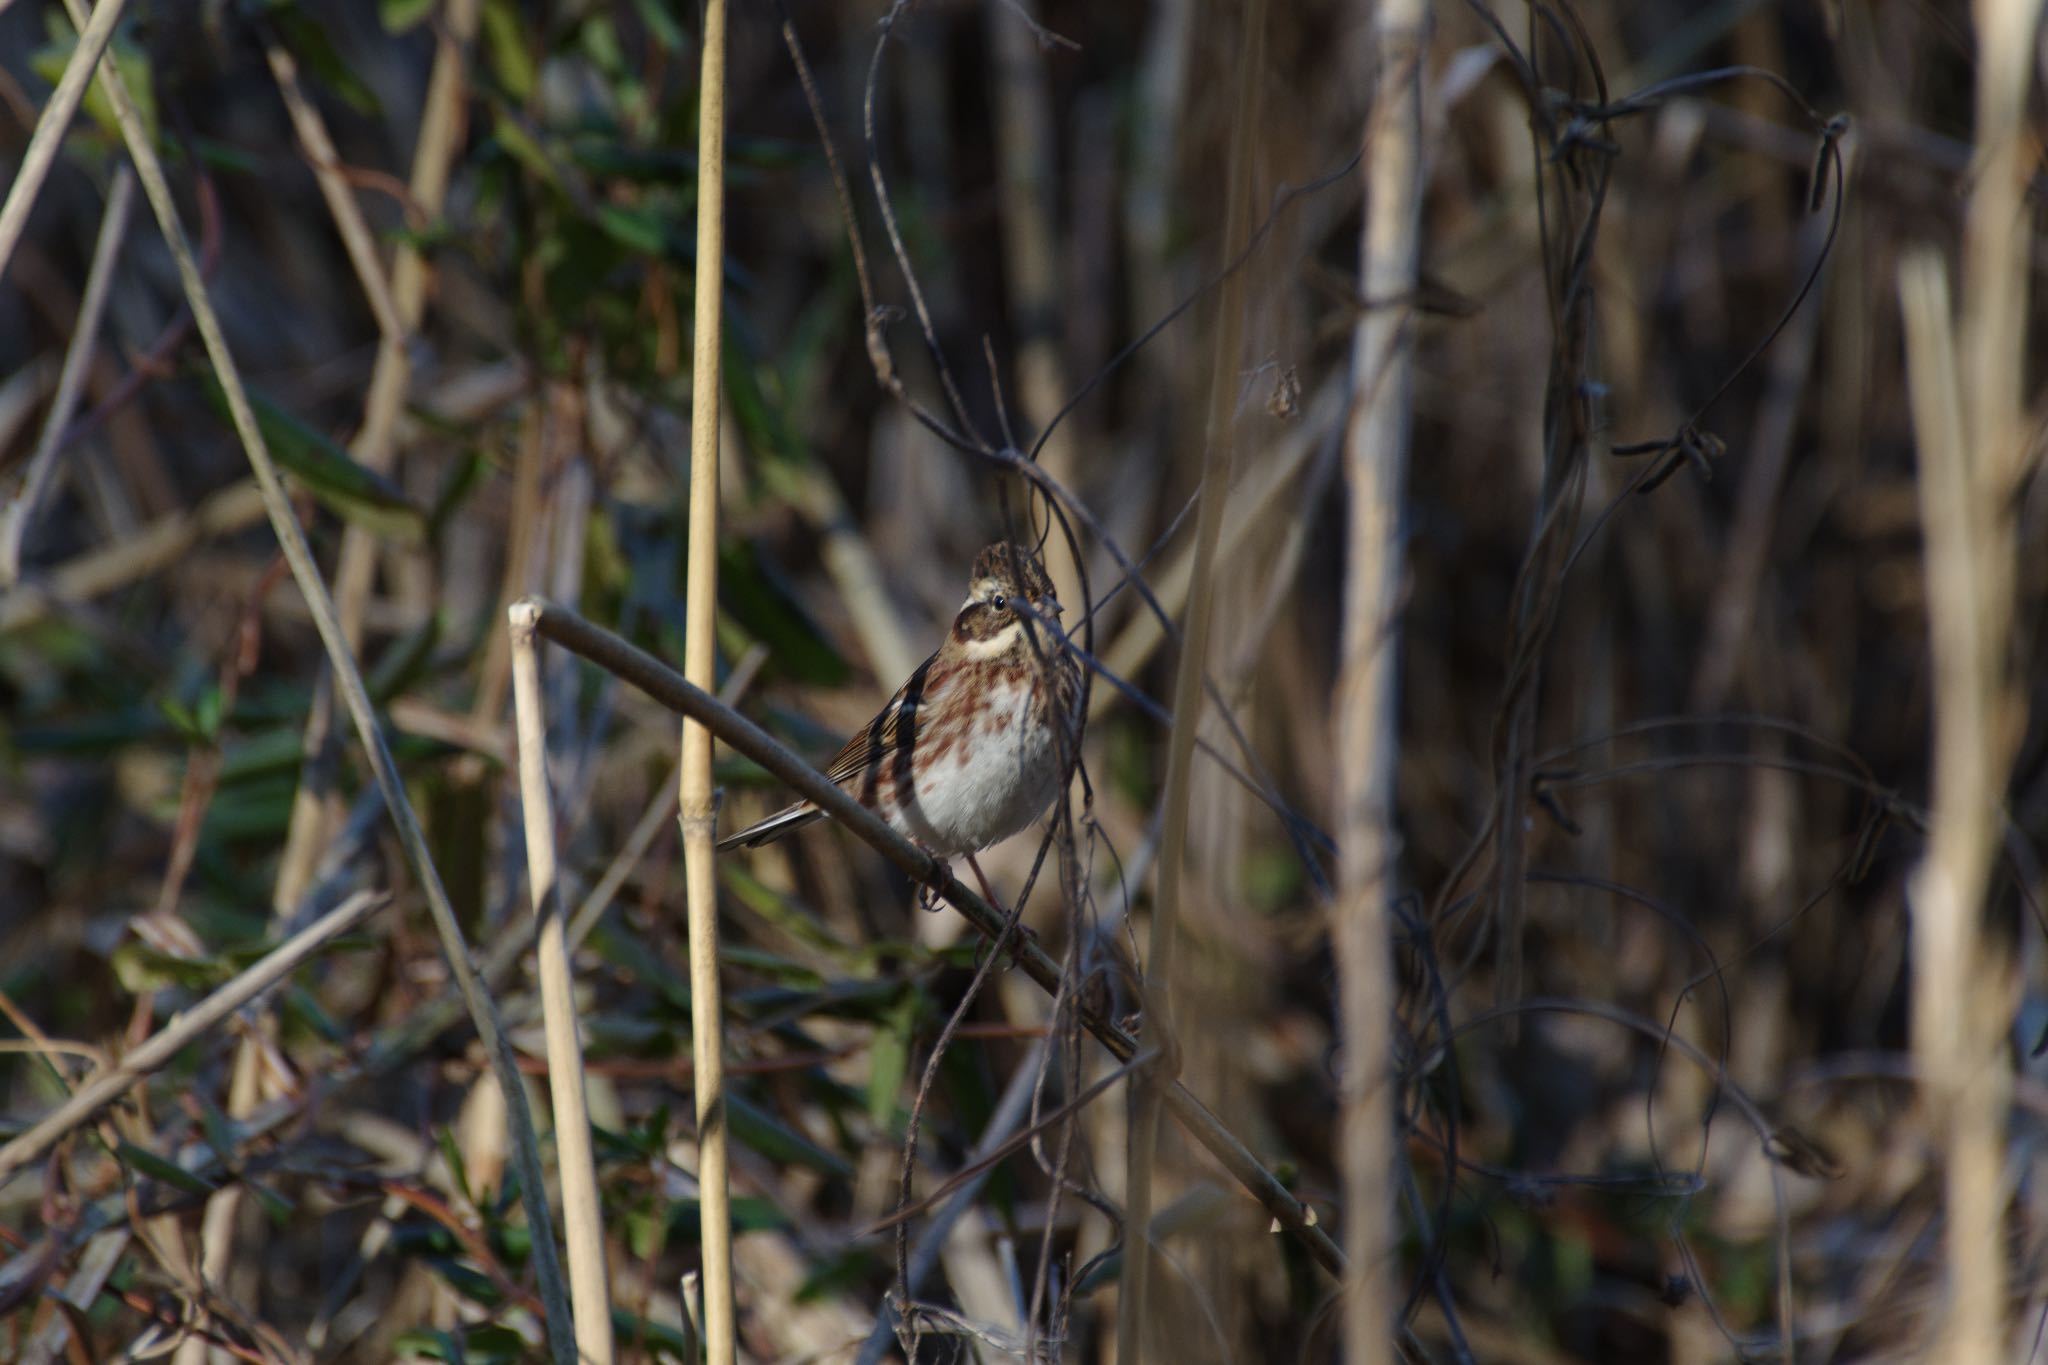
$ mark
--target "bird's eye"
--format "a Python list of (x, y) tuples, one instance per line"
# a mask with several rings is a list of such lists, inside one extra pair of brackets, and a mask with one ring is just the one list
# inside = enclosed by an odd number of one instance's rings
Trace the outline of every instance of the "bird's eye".
[(991, 600), (992, 606), (999, 610), (1005, 609), (1007, 605), (1007, 600), (1005, 595), (998, 593)]

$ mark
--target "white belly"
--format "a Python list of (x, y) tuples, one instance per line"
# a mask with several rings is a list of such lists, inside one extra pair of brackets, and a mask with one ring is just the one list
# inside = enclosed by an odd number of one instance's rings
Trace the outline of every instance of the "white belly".
[(915, 803), (892, 824), (942, 858), (981, 850), (1024, 829), (1044, 811), (1056, 794), (1060, 772), (1058, 742), (1050, 727), (1032, 721), (1029, 689), (1018, 686), (994, 689), (977, 712), (970, 742), (955, 746), (918, 770)]

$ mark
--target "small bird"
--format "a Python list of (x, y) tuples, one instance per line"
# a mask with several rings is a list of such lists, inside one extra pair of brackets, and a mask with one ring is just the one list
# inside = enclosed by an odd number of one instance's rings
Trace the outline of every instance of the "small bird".
[[(1041, 561), (1025, 548), (1006, 542), (989, 545), (975, 559), (967, 597), (943, 642), (824, 770), (828, 778), (940, 860), (976, 853), (1024, 829), (1044, 811), (1062, 787), (1066, 759), (1080, 740), (1079, 669), (1056, 622), (1062, 611)], [(823, 812), (805, 800), (719, 841), (719, 850), (762, 845), (823, 817)]]

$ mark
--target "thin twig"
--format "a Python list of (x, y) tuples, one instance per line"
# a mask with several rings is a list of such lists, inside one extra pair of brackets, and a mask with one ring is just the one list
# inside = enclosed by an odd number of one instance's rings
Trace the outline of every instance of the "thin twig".
[(0, 1148), (0, 1184), (8, 1179), (155, 1070), (169, 1062), (183, 1048), (285, 978), (337, 936), (347, 933), (389, 902), (387, 894), (360, 892), (234, 977), (131, 1050), (112, 1069), (83, 1084), (65, 1103)]
[[(1037, 1074), (1047, 1048), (1043, 1038), (1021, 1059), (974, 1149), (967, 1156), (962, 1168), (974, 1173), (951, 1193), (923, 1230), (908, 1260), (908, 1293), (914, 1296), (933, 1269), (955, 1223), (977, 1196), (995, 1169), (994, 1158), (1022, 1123), (1028, 1111)], [(856, 1365), (877, 1365), (893, 1336), (892, 1315), (885, 1304), (861, 1350)]]
[(0, 589), (10, 588), (19, 580), (21, 555), (29, 527), (55, 473), (57, 458), (65, 444), (63, 439), (93, 359), (111, 280), (134, 200), (135, 179), (126, 165), (117, 168), (109, 191), (84, 290), (55, 391), (19, 494), (0, 514)]

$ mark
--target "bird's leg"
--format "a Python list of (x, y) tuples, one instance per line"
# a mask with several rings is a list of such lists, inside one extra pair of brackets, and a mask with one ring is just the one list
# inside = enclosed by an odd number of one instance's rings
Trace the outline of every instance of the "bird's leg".
[(948, 860), (939, 856), (920, 841), (913, 840), (914, 845), (931, 857), (935, 865), (934, 873), (931, 879), (919, 884), (917, 902), (920, 907), (929, 913), (934, 913), (941, 909), (940, 889), (952, 878), (952, 871)]
[(1013, 966), (1021, 966), (1021, 955), (1025, 943), (1036, 940), (1036, 933), (1021, 922), (1021, 912), (1013, 916), (995, 892), (973, 855), (968, 854), (967, 861), (976, 878), (983, 896), (1008, 924), (1009, 952)]
[(999, 912), (1007, 916), (1007, 911), (972, 854), (968, 854), (966, 860), (976, 879), (984, 899)]

